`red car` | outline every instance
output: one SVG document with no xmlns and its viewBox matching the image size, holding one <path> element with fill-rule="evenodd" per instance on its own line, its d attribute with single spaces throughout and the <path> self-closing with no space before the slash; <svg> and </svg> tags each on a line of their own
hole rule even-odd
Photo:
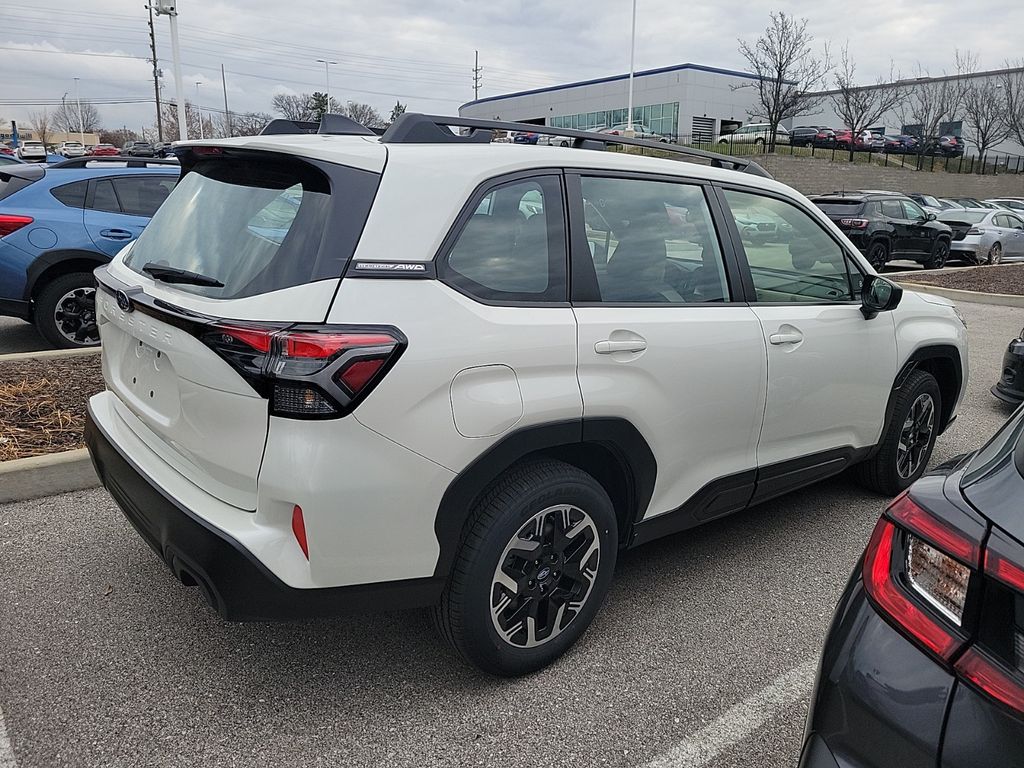
<svg viewBox="0 0 1024 768">
<path fill-rule="evenodd" d="M 90 149 L 89 154 L 93 156 L 115 156 L 120 154 L 119 149 L 113 145 L 109 144 L 97 144 Z"/>
<path fill-rule="evenodd" d="M 0 144 L 0 154 L 9 155 L 15 155 L 15 151 L 10 147 L 6 145 Z"/>
</svg>

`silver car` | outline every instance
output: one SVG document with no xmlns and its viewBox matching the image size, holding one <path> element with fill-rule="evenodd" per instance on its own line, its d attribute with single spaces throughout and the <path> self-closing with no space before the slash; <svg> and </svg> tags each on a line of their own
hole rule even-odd
<svg viewBox="0 0 1024 768">
<path fill-rule="evenodd" d="M 652 131 L 645 125 L 640 123 L 633 123 L 632 128 L 634 132 L 634 138 L 667 143 L 668 138 Z M 602 133 L 616 135 L 625 135 L 628 128 L 627 123 L 621 123 L 608 128 L 602 128 L 598 131 Z"/>
<path fill-rule="evenodd" d="M 1013 258 L 1024 257 L 1024 219 L 1009 210 L 965 210 L 951 211 L 939 215 L 938 219 L 951 227 L 953 231 L 951 255 L 961 257 L 975 264 L 999 264 L 1004 257 Z"/>
</svg>

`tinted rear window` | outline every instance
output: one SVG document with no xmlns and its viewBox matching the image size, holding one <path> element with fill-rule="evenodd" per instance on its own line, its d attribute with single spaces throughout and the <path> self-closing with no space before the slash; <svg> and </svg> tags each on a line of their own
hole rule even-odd
<svg viewBox="0 0 1024 768">
<path fill-rule="evenodd" d="M 952 211 L 943 213 L 938 217 L 942 221 L 949 221 L 970 224 L 980 223 L 988 214 L 983 212 L 973 212 L 960 210 L 962 211 Z"/>
<path fill-rule="evenodd" d="M 199 161 L 185 174 L 134 245 L 124 263 L 139 273 L 150 262 L 195 272 L 221 281 L 223 288 L 176 284 L 176 289 L 218 299 L 243 298 L 327 278 L 340 276 L 354 249 L 370 207 L 380 175 L 333 165 L 329 175 L 305 162 L 273 156 L 254 158 L 220 158 Z"/>
<path fill-rule="evenodd" d="M 854 215 L 861 212 L 864 205 L 863 201 L 853 200 L 822 200 L 814 201 L 817 206 L 825 213 L 831 215 Z"/>
</svg>

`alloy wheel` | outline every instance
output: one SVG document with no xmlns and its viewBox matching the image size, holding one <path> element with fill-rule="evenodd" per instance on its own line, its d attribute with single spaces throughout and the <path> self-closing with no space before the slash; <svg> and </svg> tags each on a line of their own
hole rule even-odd
<svg viewBox="0 0 1024 768">
<path fill-rule="evenodd" d="M 494 573 L 491 588 L 491 615 L 494 628 L 505 642 L 515 647 L 530 648 L 549 642 L 563 632 L 579 615 L 591 594 L 600 563 L 600 540 L 596 525 L 588 513 L 573 505 L 557 505 L 545 509 L 532 516 L 518 531 L 504 549 Z"/>
<path fill-rule="evenodd" d="M 909 410 L 903 426 L 897 450 L 896 462 L 898 475 L 906 480 L 917 473 L 926 457 L 934 429 L 935 405 L 932 396 L 928 393 L 922 393 L 917 397 Z"/>
<path fill-rule="evenodd" d="M 68 291 L 57 301 L 54 311 L 54 324 L 60 334 L 76 345 L 91 345 L 99 342 L 99 334 L 96 319 L 95 288 L 80 287 Z"/>
<path fill-rule="evenodd" d="M 868 258 L 869 262 L 874 269 L 879 272 L 885 267 L 887 259 L 887 251 L 886 246 L 882 243 L 874 243 L 869 250 Z"/>
<path fill-rule="evenodd" d="M 995 243 L 991 248 L 988 255 L 988 264 L 992 265 L 999 264 L 1002 258 L 1002 248 L 1000 243 Z"/>
</svg>

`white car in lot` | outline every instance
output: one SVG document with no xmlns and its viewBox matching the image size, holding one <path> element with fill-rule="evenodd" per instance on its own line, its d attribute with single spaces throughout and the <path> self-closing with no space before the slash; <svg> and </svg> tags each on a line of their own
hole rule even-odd
<svg viewBox="0 0 1024 768">
<path fill-rule="evenodd" d="M 730 134 L 722 134 L 718 140 L 718 145 L 739 144 L 748 144 L 763 145 L 767 144 L 771 135 L 771 127 L 769 123 L 752 123 L 740 127 Z M 785 145 L 791 143 L 788 129 L 780 125 L 775 132 L 775 143 Z"/>
<path fill-rule="evenodd" d="M 96 309 L 106 390 L 89 400 L 86 440 L 99 476 L 139 533 L 185 585 L 193 585 L 225 619 L 296 619 L 351 609 L 430 606 L 442 635 L 468 660 L 491 673 L 516 676 L 540 668 L 566 651 L 590 624 L 606 595 L 620 551 L 721 517 L 853 467 L 867 487 L 893 495 L 922 475 L 937 437 L 955 418 L 967 378 L 966 328 L 948 300 L 906 292 L 876 272 L 816 206 L 745 159 L 715 156 L 720 168 L 624 153 L 487 143 L 491 129 L 458 137 L 446 126 L 460 121 L 406 113 L 381 138 L 352 126 L 309 136 L 278 121 L 261 136 L 181 143 L 182 179 L 139 238 L 98 271 Z M 742 241 L 735 212 L 758 207 L 784 223 L 769 246 Z M 708 156 L 670 144 L 680 156 Z M 629 141 L 591 133 L 592 141 Z"/>
<path fill-rule="evenodd" d="M 36 141 L 21 141 L 15 153 L 19 159 L 31 162 L 41 162 L 45 161 L 47 154 L 46 147 L 42 142 Z"/>
<path fill-rule="evenodd" d="M 75 141 L 65 141 L 60 144 L 57 151 L 58 154 L 66 158 L 75 158 L 84 156 L 86 153 L 85 147 L 81 142 Z"/>
</svg>

